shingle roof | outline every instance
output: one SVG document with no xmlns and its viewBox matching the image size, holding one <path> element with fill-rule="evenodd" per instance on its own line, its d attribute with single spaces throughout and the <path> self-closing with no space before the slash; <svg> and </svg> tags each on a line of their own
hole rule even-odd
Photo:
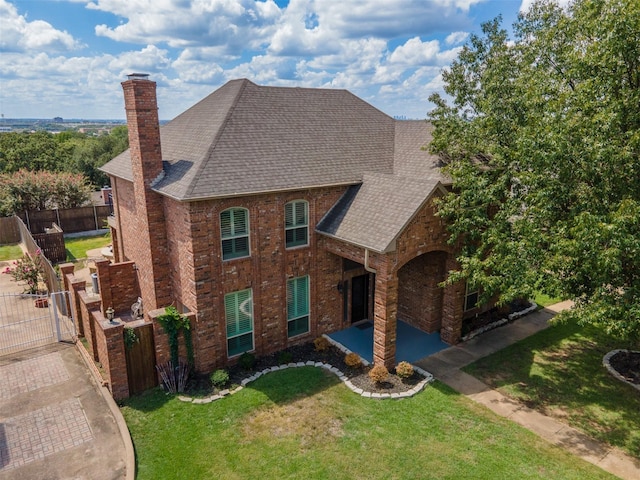
<svg viewBox="0 0 640 480">
<path fill-rule="evenodd" d="M 326 235 L 379 252 L 386 252 L 395 249 L 395 240 L 418 211 L 435 192 L 451 182 L 440 172 L 438 158 L 428 152 L 425 148 L 431 140 L 432 125 L 424 121 L 396 121 L 394 160 L 394 170 L 392 175 L 375 173 L 365 174 L 362 184 L 351 187 L 318 224 L 316 230 Z"/>
<path fill-rule="evenodd" d="M 394 175 L 373 173 L 375 174 L 366 174 L 361 185 L 351 186 L 317 226 L 316 231 L 380 253 L 395 250 L 395 241 L 409 222 L 432 195 L 443 186 L 439 180 L 430 178 L 414 179 Z"/>
<path fill-rule="evenodd" d="M 155 191 L 182 201 L 294 189 L 299 190 L 327 185 L 351 185 L 340 200 L 317 225 L 318 232 L 380 252 L 392 250 L 397 237 L 417 212 L 437 189 L 451 182 L 440 171 L 437 157 L 428 153 L 424 147 L 431 141 L 433 127 L 425 121 L 396 121 L 345 90 L 263 87 L 243 79 L 229 82 L 161 128 L 164 177 L 153 186 Z M 128 150 L 101 167 L 107 174 L 133 181 Z"/>
<path fill-rule="evenodd" d="M 365 171 L 393 173 L 395 120 L 345 90 L 269 87 L 259 86 L 244 79 L 229 82 L 161 128 L 162 157 L 167 163 L 164 178 L 153 186 L 156 191 L 180 200 L 190 200 L 329 185 L 359 183 Z M 129 152 L 125 151 L 102 168 L 107 174 L 132 181 Z"/>
</svg>

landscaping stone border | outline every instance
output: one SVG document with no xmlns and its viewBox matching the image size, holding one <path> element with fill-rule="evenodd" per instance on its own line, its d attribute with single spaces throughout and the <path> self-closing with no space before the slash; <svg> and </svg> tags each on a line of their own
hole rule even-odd
<svg viewBox="0 0 640 480">
<path fill-rule="evenodd" d="M 425 378 L 409 390 L 404 392 L 386 393 L 369 392 L 355 386 L 350 381 L 339 369 L 329 364 L 321 362 L 308 361 L 306 362 L 301 362 L 285 364 L 268 368 L 242 380 L 240 386 L 232 390 L 227 389 L 215 394 L 202 398 L 195 398 L 179 394 L 178 399 L 184 402 L 198 404 L 207 404 L 233 394 L 241 390 L 248 384 L 256 380 L 265 374 L 290 368 L 294 368 L 310 366 L 322 368 L 334 374 L 353 392 L 366 398 L 383 399 L 396 399 L 412 397 L 424 389 L 427 384 L 431 383 L 434 379 L 432 374 L 414 365 L 414 371 L 423 376 Z M 340 349 L 345 351 L 344 347 Z"/>
<path fill-rule="evenodd" d="M 621 375 L 611 366 L 610 361 L 611 358 L 618 353 L 623 352 L 630 352 L 636 353 L 638 352 L 624 349 L 617 349 L 609 352 L 603 357 L 603 364 L 610 374 L 614 376 L 617 379 L 623 382 L 640 391 L 640 385 L 635 384 L 629 381 Z"/>
<path fill-rule="evenodd" d="M 530 306 L 522 310 L 508 314 L 508 316 L 486 325 L 469 333 L 461 338 L 463 342 L 471 339 L 488 331 L 492 330 L 505 324 L 516 319 L 526 315 L 536 310 L 538 306 L 535 302 L 531 302 Z"/>
</svg>

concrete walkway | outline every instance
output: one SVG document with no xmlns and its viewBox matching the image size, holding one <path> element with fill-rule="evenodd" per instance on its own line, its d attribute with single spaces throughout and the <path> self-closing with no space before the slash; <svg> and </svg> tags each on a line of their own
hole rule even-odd
<svg viewBox="0 0 640 480">
<path fill-rule="evenodd" d="M 104 387 L 96 383 L 77 347 L 71 344 L 57 343 L 48 346 L 0 357 L 0 476 L 0 480 L 74 479 L 101 480 L 132 479 L 135 472 L 135 462 L 130 438 L 124 421 L 112 398 L 104 394 Z"/>
<path fill-rule="evenodd" d="M 550 319 L 560 311 L 570 307 L 570 302 L 562 302 L 531 314 L 514 322 L 484 334 L 457 346 L 452 347 L 416 362 L 418 366 L 430 372 L 439 380 L 473 400 L 484 405 L 495 413 L 519 424 L 552 443 L 565 449 L 577 456 L 623 479 L 634 480 L 640 479 L 640 461 L 634 459 L 618 449 L 601 444 L 577 430 L 527 407 L 503 395 L 472 376 L 461 371 L 461 368 L 479 359 L 502 349 L 547 327 Z"/>
</svg>

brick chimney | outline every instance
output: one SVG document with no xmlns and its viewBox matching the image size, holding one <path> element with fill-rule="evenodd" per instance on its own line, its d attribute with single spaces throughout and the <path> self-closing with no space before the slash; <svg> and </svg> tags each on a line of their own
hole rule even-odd
<svg viewBox="0 0 640 480">
<path fill-rule="evenodd" d="M 135 262 L 145 312 L 170 305 L 171 297 L 166 230 L 164 214 L 163 197 L 151 189 L 153 182 L 161 176 L 163 171 L 156 91 L 156 83 L 147 79 L 147 74 L 130 74 L 127 81 L 122 82 L 124 94 L 132 169 L 135 204 L 135 225 L 136 237 L 128 240 L 127 248 L 129 259 Z"/>
</svg>

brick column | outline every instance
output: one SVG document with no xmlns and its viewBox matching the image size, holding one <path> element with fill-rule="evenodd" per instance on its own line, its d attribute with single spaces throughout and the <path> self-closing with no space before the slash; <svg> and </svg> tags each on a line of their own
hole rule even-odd
<svg viewBox="0 0 640 480">
<path fill-rule="evenodd" d="M 381 364 L 391 371 L 395 366 L 397 323 L 398 278 L 396 272 L 390 272 L 388 263 L 385 259 L 378 268 L 375 279 L 374 324 L 374 335 L 373 356 L 374 364 Z"/>
<path fill-rule="evenodd" d="M 441 338 L 443 341 L 451 345 L 457 344 L 460 340 L 462 325 L 464 295 L 465 291 L 465 286 L 463 282 L 459 282 L 454 284 L 449 284 L 445 286 L 443 300 Z M 446 272 L 460 268 L 453 254 L 448 254 L 446 262 Z"/>
<path fill-rule="evenodd" d="M 106 379 L 109 383 L 109 388 L 115 400 L 129 398 L 129 389 L 127 373 L 126 355 L 125 350 L 123 332 L 124 324 L 117 319 L 112 323 L 105 319 L 100 312 L 94 311 L 92 320 L 95 324 L 98 354 L 99 360 L 108 378 Z"/>
</svg>

